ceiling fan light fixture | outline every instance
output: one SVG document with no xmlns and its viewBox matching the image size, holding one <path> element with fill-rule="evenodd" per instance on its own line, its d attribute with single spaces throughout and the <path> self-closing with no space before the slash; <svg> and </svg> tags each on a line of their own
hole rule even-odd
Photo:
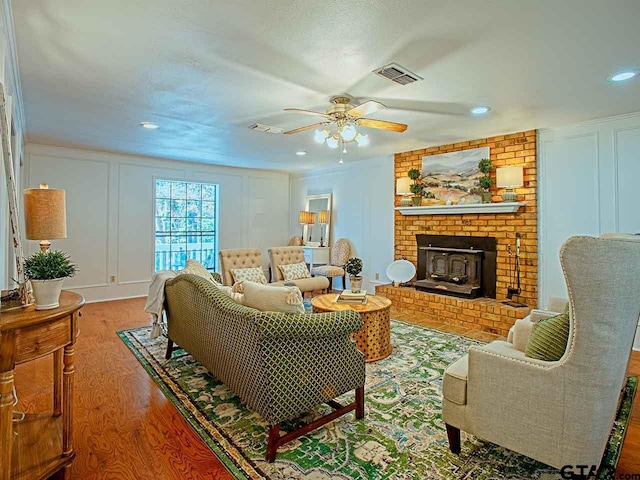
<svg viewBox="0 0 640 480">
<path fill-rule="evenodd" d="M 355 128 L 352 124 L 347 124 L 342 127 L 340 134 L 342 138 L 345 142 L 348 142 L 353 141 L 357 134 L 358 133 Z"/>
<path fill-rule="evenodd" d="M 339 140 L 337 136 L 331 136 L 327 138 L 326 139 L 326 144 L 331 148 L 338 148 L 339 144 Z"/>
<path fill-rule="evenodd" d="M 355 140 L 360 148 L 360 146 L 367 146 L 369 143 L 369 139 L 368 135 L 359 133 L 355 136 Z"/>
<path fill-rule="evenodd" d="M 329 131 L 325 129 L 326 130 L 316 130 L 314 134 L 314 140 L 318 143 L 322 143 L 326 140 L 329 135 Z"/>
</svg>

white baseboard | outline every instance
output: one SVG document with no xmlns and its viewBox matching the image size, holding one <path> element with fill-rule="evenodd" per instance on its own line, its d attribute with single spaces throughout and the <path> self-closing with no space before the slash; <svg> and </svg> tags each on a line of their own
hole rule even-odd
<svg viewBox="0 0 640 480">
<path fill-rule="evenodd" d="M 120 300 L 125 300 L 129 299 L 146 297 L 148 295 L 134 295 L 130 296 L 126 296 L 114 298 L 102 299 L 87 300 L 85 303 L 87 304 L 94 303 L 108 302 Z"/>
</svg>

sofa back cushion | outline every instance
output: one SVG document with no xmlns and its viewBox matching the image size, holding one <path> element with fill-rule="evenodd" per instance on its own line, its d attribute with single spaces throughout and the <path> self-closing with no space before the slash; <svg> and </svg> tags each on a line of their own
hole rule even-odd
<svg viewBox="0 0 640 480">
<path fill-rule="evenodd" d="M 244 305 L 258 310 L 289 313 L 305 313 L 301 292 L 299 288 L 294 286 L 285 286 L 265 285 L 245 280 L 242 284 L 244 293 L 243 302 Z"/>
<path fill-rule="evenodd" d="M 178 273 L 187 274 L 193 274 L 201 277 L 207 280 L 212 281 L 212 277 L 211 272 L 208 271 L 206 267 L 199 262 L 193 259 L 188 259 L 186 262 L 185 268 Z"/>
</svg>

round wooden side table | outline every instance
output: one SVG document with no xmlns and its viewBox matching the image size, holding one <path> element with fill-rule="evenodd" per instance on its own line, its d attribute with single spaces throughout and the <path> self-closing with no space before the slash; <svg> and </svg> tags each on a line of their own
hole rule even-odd
<svg viewBox="0 0 640 480">
<path fill-rule="evenodd" d="M 392 351 L 390 336 L 390 313 L 391 301 L 385 297 L 373 295 L 367 295 L 367 304 L 355 304 L 335 302 L 338 295 L 334 293 L 312 297 L 311 302 L 314 313 L 323 312 L 329 312 L 352 309 L 360 313 L 363 323 L 363 327 L 354 337 L 358 349 L 365 354 L 365 362 L 373 362 L 384 358 L 390 355 Z"/>
</svg>

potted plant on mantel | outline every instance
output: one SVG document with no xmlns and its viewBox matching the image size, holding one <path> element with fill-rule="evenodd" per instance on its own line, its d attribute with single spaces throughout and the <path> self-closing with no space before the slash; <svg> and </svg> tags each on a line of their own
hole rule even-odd
<svg viewBox="0 0 640 480">
<path fill-rule="evenodd" d="M 27 279 L 31 281 L 32 286 L 35 299 L 35 306 L 36 310 L 43 310 L 57 308 L 59 305 L 59 299 L 64 279 L 75 275 L 78 269 L 66 253 L 59 251 L 53 251 L 43 252 L 39 251 L 25 259 L 25 272 Z"/>
<path fill-rule="evenodd" d="M 481 190 L 482 203 L 491 203 L 491 198 L 492 194 L 489 190 L 493 184 L 493 178 L 489 175 L 492 169 L 492 164 L 491 160 L 487 158 L 483 158 L 478 162 L 478 167 L 483 176 L 479 178 L 479 186 Z"/>
<path fill-rule="evenodd" d="M 420 181 L 419 181 L 421 174 L 420 170 L 413 168 L 408 171 L 408 176 L 414 183 L 410 186 L 410 190 L 413 194 L 412 201 L 414 206 L 420 206 L 422 198 L 422 193 L 423 187 Z"/>
<path fill-rule="evenodd" d="M 362 260 L 356 257 L 353 257 L 348 259 L 345 265 L 345 270 L 349 275 L 351 291 L 355 293 L 359 293 L 361 289 L 363 278 L 360 274 L 363 268 L 363 264 Z"/>
</svg>

